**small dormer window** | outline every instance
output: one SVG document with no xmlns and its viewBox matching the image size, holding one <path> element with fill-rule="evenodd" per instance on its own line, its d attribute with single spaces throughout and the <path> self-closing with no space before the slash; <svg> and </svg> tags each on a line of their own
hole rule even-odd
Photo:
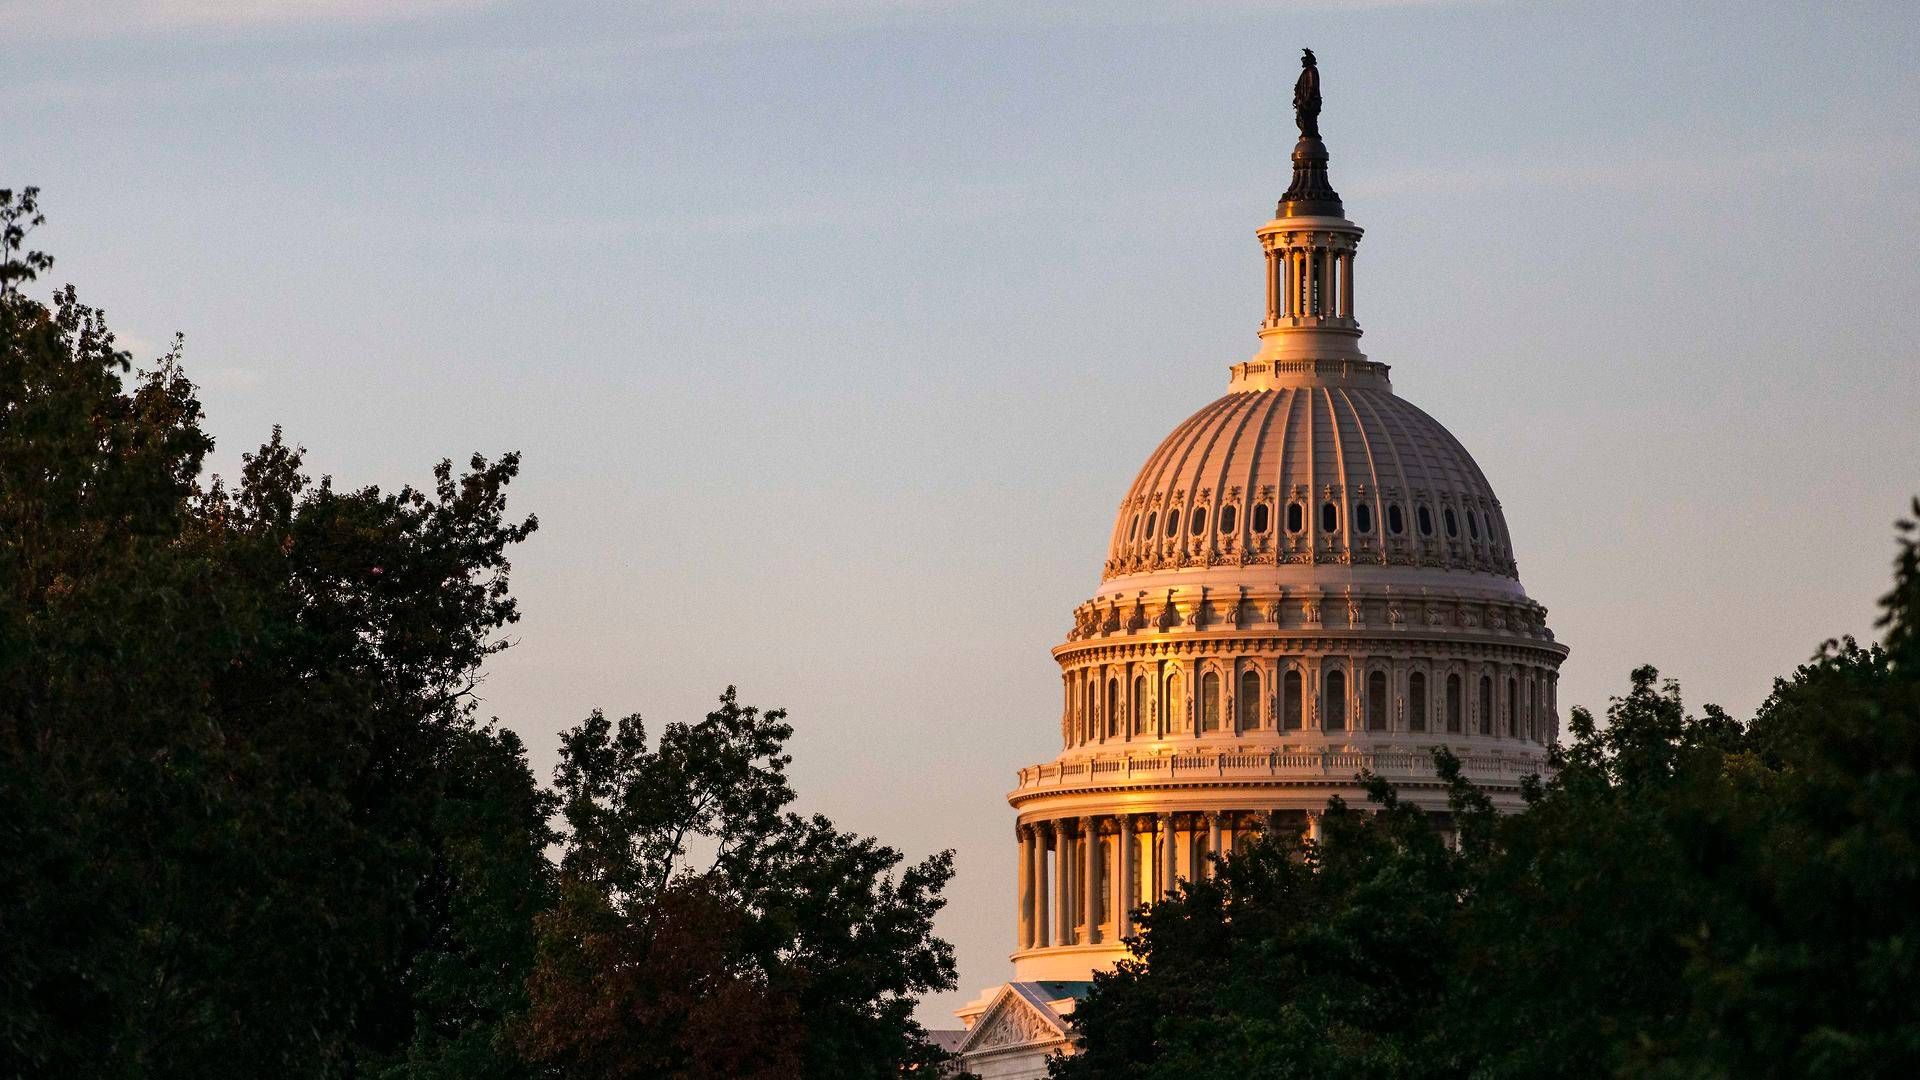
<svg viewBox="0 0 1920 1080">
<path fill-rule="evenodd" d="M 1298 502 L 1290 502 L 1287 507 L 1286 524 L 1287 532 L 1291 534 L 1298 534 L 1304 529 L 1304 507 Z"/>
<path fill-rule="evenodd" d="M 1253 508 L 1251 520 L 1252 531 L 1256 534 L 1263 534 L 1267 532 L 1270 524 L 1270 506 L 1265 502 L 1260 502 Z"/>
<path fill-rule="evenodd" d="M 1180 510 L 1176 508 L 1169 511 L 1166 520 L 1165 536 L 1170 537 L 1177 536 L 1179 527 L 1180 515 Z"/>
<path fill-rule="evenodd" d="M 1218 529 L 1223 535 L 1233 532 L 1237 524 L 1237 507 L 1231 504 L 1221 508 L 1218 514 Z"/>
<path fill-rule="evenodd" d="M 1328 534 L 1337 533 L 1339 526 L 1339 509 L 1332 501 L 1328 501 L 1323 504 L 1321 511 L 1321 531 Z"/>
<path fill-rule="evenodd" d="M 1455 540 L 1458 536 L 1458 526 L 1456 514 L 1452 507 L 1443 509 L 1443 519 L 1447 538 Z"/>
<path fill-rule="evenodd" d="M 1388 532 L 1396 536 L 1404 534 L 1404 519 L 1401 507 L 1397 504 L 1388 506 L 1387 515 Z"/>
<path fill-rule="evenodd" d="M 1150 539 L 1154 534 L 1155 525 L 1157 517 L 1157 512 L 1150 512 L 1146 518 L 1145 535 Z"/>
<path fill-rule="evenodd" d="M 1431 537 L 1434 531 L 1431 514 L 1428 506 L 1422 505 L 1416 509 L 1416 518 L 1419 534 L 1423 537 Z"/>
<path fill-rule="evenodd" d="M 1373 530 L 1373 518 L 1370 504 L 1363 502 L 1354 507 L 1354 519 L 1356 532 L 1363 535 L 1371 534 Z"/>
<path fill-rule="evenodd" d="M 1195 536 L 1199 536 L 1205 531 L 1207 516 L 1207 508 L 1199 507 L 1192 511 L 1190 522 L 1190 533 Z"/>
<path fill-rule="evenodd" d="M 1138 537 L 1140 521 L 1140 516 L 1136 513 L 1132 517 L 1127 536 L 1129 543 Z"/>
<path fill-rule="evenodd" d="M 1470 510 L 1467 513 L 1467 519 L 1469 535 L 1472 540 L 1477 541 L 1480 539 L 1479 516 L 1477 512 Z"/>
</svg>

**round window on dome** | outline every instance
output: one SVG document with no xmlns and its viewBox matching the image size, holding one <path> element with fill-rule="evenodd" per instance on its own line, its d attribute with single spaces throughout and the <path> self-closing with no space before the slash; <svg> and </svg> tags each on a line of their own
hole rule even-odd
<svg viewBox="0 0 1920 1080">
<path fill-rule="evenodd" d="M 1169 511 L 1166 520 L 1166 526 L 1165 535 L 1169 537 L 1177 536 L 1179 527 L 1180 516 L 1180 512 L 1177 508 Z"/>
<path fill-rule="evenodd" d="M 1387 515 L 1387 523 L 1389 533 L 1396 536 L 1404 533 L 1404 519 L 1401 507 L 1396 504 L 1388 506 Z"/>
<path fill-rule="evenodd" d="M 1205 531 L 1207 515 L 1207 508 L 1201 507 L 1192 511 L 1190 521 L 1190 533 L 1195 536 L 1199 536 Z"/>
<path fill-rule="evenodd" d="M 1370 504 L 1364 502 L 1357 505 L 1354 509 L 1355 530 L 1361 534 L 1371 534 L 1373 527 L 1372 511 Z"/>
<path fill-rule="evenodd" d="M 1458 526 L 1455 511 L 1451 507 L 1443 509 L 1443 517 L 1446 534 L 1449 539 L 1455 539 L 1458 535 Z"/>
<path fill-rule="evenodd" d="M 1337 533 L 1339 526 L 1339 513 L 1338 508 L 1332 501 L 1324 502 L 1321 511 L 1321 531 L 1328 534 Z"/>
<path fill-rule="evenodd" d="M 1424 505 L 1420 505 L 1416 511 L 1416 518 L 1419 534 L 1424 537 L 1431 537 L 1434 531 L 1430 509 Z"/>
<path fill-rule="evenodd" d="M 1270 509 L 1268 503 L 1260 502 L 1253 508 L 1251 520 L 1252 530 L 1255 534 L 1263 534 L 1267 532 L 1270 524 Z"/>
<path fill-rule="evenodd" d="M 1286 524 L 1288 532 L 1294 534 L 1300 533 L 1304 527 L 1304 508 L 1299 502 L 1290 502 L 1287 507 Z"/>
<path fill-rule="evenodd" d="M 1237 507 L 1233 505 L 1228 505 L 1221 508 L 1218 513 L 1218 530 L 1224 534 L 1233 532 L 1237 524 Z"/>
</svg>

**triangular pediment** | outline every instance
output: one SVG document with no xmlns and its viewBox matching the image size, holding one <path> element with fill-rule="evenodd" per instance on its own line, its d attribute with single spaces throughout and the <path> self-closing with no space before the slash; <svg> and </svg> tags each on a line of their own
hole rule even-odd
<svg viewBox="0 0 1920 1080">
<path fill-rule="evenodd" d="M 992 1002 L 969 1031 L 959 1050 L 962 1055 L 1001 1049 L 1044 1045 L 1062 1042 L 1069 1038 L 1066 1024 L 1045 1001 L 1030 993 L 1024 992 L 1018 984 L 1003 985 Z"/>
</svg>

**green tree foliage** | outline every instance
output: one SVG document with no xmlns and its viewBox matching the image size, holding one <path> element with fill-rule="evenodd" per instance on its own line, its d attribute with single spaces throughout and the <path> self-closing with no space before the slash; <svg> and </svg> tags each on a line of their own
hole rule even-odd
<svg viewBox="0 0 1920 1080">
<path fill-rule="evenodd" d="M 535 528 L 504 515 L 516 458 L 439 466 L 428 489 L 342 491 L 304 476 L 300 452 L 273 434 L 231 487 L 201 479 L 211 441 L 176 349 L 137 375 L 103 319 L 68 287 L 43 306 L 16 289 L 51 261 L 18 249 L 38 216 L 32 189 L 19 199 L 0 191 L 6 258 L 0 294 L 0 1069 L 9 1075 L 241 1077 L 370 1074 L 511 1076 L 506 1028 L 532 955 L 531 915 L 545 903 L 551 876 L 543 858 L 548 808 L 512 735 L 476 721 L 469 690 L 516 610 L 507 590 L 507 550 Z"/>
<path fill-rule="evenodd" d="M 792 811 L 784 714 L 741 706 L 730 689 L 702 722 L 667 724 L 651 743 L 639 716 L 611 721 L 598 712 L 565 735 L 555 781 L 567 827 L 559 902 L 542 920 L 530 1015 L 521 1039 L 529 1056 L 582 1080 L 609 1078 L 893 1078 L 905 1067 L 937 1065 L 942 1058 L 910 1016 L 916 995 L 954 985 L 952 950 L 930 931 L 952 868 L 950 851 L 901 870 L 899 852 Z"/>
<path fill-rule="evenodd" d="M 1082 1053 L 1052 1063 L 1057 1078 L 1368 1077 L 1907 1077 L 1920 1068 L 1920 787 L 1920 564 L 1915 521 L 1903 521 L 1893 590 L 1883 599 L 1883 646 L 1830 641 L 1743 725 L 1711 705 L 1696 717 L 1652 667 L 1639 669 L 1603 724 L 1576 709 L 1548 780 L 1529 784 L 1524 812 L 1499 818 L 1442 754 L 1462 843 L 1450 852 L 1386 786 L 1374 783 L 1375 814 L 1334 806 L 1321 844 L 1272 836 L 1142 916 L 1136 961 L 1102 977 L 1077 1013 Z"/>
</svg>

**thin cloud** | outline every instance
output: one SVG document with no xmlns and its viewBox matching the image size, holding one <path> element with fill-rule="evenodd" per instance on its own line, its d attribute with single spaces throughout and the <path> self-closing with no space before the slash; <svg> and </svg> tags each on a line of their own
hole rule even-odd
<svg viewBox="0 0 1920 1080">
<path fill-rule="evenodd" d="M 53 5 L 37 0 L 0 0 L 0 29 L 10 34 L 40 37 L 93 37 L 143 33 L 241 29 L 304 24 L 356 25 L 413 21 L 492 6 L 497 0 L 99 0 Z"/>
</svg>

